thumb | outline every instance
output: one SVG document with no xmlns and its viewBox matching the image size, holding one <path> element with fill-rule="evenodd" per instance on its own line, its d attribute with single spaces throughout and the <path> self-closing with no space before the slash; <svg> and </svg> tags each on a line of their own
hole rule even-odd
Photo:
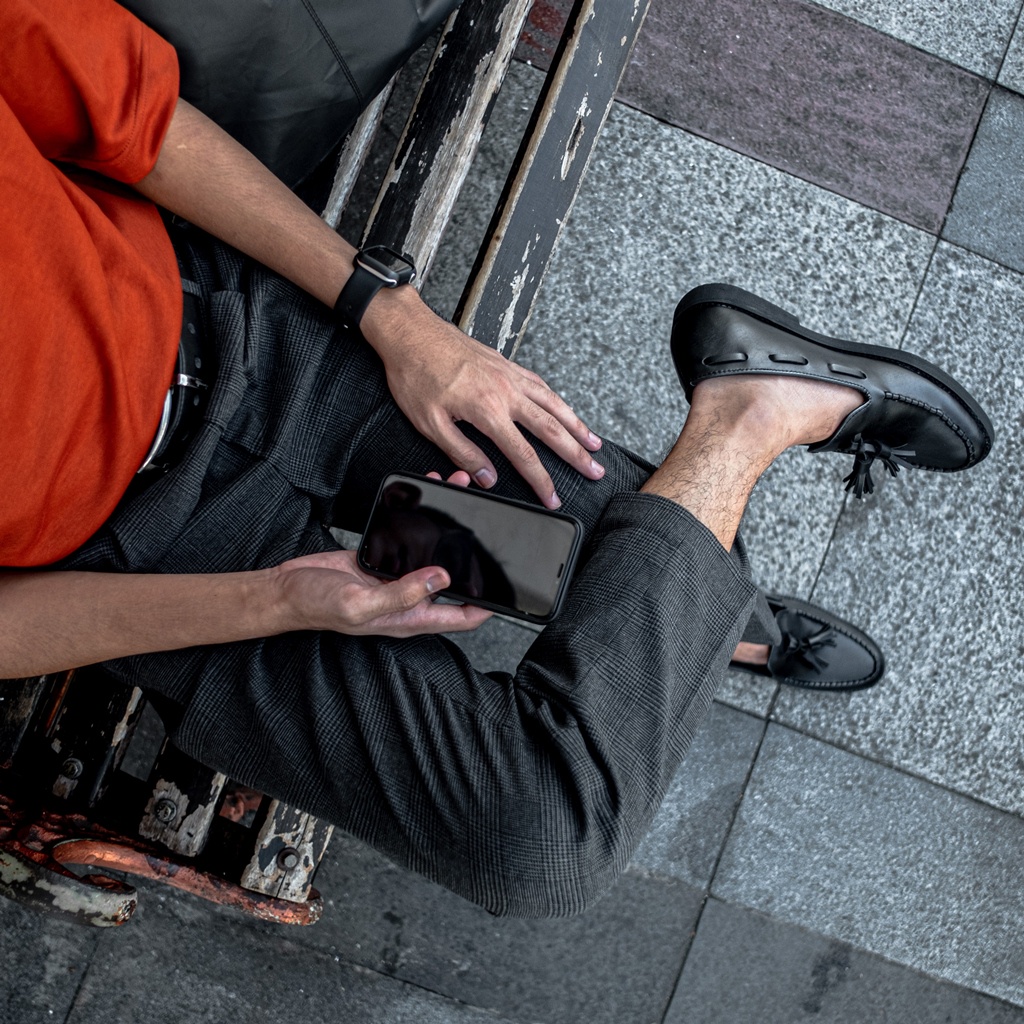
<svg viewBox="0 0 1024 1024">
<path fill-rule="evenodd" d="M 426 567 L 374 589 L 377 606 L 377 614 L 381 615 L 401 612 L 411 609 L 428 597 L 446 588 L 450 583 L 450 578 L 444 570 L 438 567 Z"/>
</svg>

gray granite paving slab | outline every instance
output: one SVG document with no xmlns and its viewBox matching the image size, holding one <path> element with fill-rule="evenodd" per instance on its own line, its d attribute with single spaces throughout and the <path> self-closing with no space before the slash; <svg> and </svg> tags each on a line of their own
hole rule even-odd
<svg viewBox="0 0 1024 1024">
<path fill-rule="evenodd" d="M 450 634 L 448 638 L 463 650 L 469 657 L 474 667 L 483 672 L 499 671 L 514 674 L 520 661 L 539 633 L 538 629 L 506 619 L 493 617 L 475 631 Z"/>
<path fill-rule="evenodd" d="M 786 729 L 770 726 L 713 885 L 713 895 L 865 949 L 955 983 L 1021 1005 L 1024 1001 L 1024 892 L 1020 885 L 1020 866 L 1024 852 L 1024 820 Z"/>
<path fill-rule="evenodd" d="M 1024 29 L 1019 21 L 1010 43 L 998 78 L 999 84 L 1018 93 L 1024 93 Z"/>
<path fill-rule="evenodd" d="M 654 0 L 619 97 L 650 114 L 933 232 L 939 231 L 990 87 L 986 80 L 879 32 L 804 0 L 720 0 L 707 4 L 682 4 L 669 0 Z"/>
<path fill-rule="evenodd" d="M 297 929 L 257 924 L 234 914 L 216 911 L 189 897 L 164 898 L 162 894 L 148 888 L 133 922 L 117 933 L 104 935 L 68 1019 L 68 1024 L 217 1024 L 227 1021 L 243 1021 L 249 1024 L 293 1024 L 297 1021 L 329 1021 L 335 1024 L 482 1024 L 503 1019 L 348 963 L 295 941 Z"/>
<path fill-rule="evenodd" d="M 0 976 L 0 1024 L 29 1024 L 33 1022 L 64 1021 L 98 939 L 98 932 L 57 915 L 43 914 L 0 897 L 0 958 L 4 964 Z"/>
<path fill-rule="evenodd" d="M 896 38 L 990 79 L 995 77 L 1016 24 L 1021 5 L 1019 0 L 925 0 L 910 4 L 892 0 L 818 0 L 822 6 L 837 11 Z"/>
<path fill-rule="evenodd" d="M 546 279 L 518 360 L 543 375 L 595 429 L 656 460 L 669 448 L 684 420 L 686 408 L 668 352 L 671 317 L 677 298 L 699 283 L 718 280 L 739 284 L 799 313 L 810 327 L 870 341 L 898 345 L 935 242 L 930 236 L 778 171 L 657 122 L 636 112 L 618 106 L 609 120 L 581 194 Z M 785 593 L 809 594 L 842 503 L 843 463 L 794 451 L 774 465 L 756 489 L 744 524 L 755 580 Z"/>
<path fill-rule="evenodd" d="M 642 840 L 631 861 L 633 868 L 679 879 L 698 888 L 707 888 L 730 826 L 764 729 L 763 721 L 715 703 L 706 718 L 673 781 L 646 837 Z"/>
<path fill-rule="evenodd" d="M 886 1020 L 902 1024 L 1014 1024 L 1024 1020 L 1024 1010 L 896 965 L 843 943 L 772 919 L 758 913 L 711 899 L 705 908 L 665 1024 L 764 1024 L 768 1022 L 831 1024 L 877 1024 Z"/>
<path fill-rule="evenodd" d="M 955 194 L 942 237 L 1018 270 L 1024 270 L 1024 97 L 998 88 L 993 91 Z"/>
<path fill-rule="evenodd" d="M 917 473 L 886 482 L 873 501 L 848 503 L 813 596 L 825 605 L 841 607 L 850 620 L 866 627 L 888 654 L 888 675 L 875 689 L 831 699 L 792 689 L 782 692 L 775 713 L 779 719 L 842 746 L 898 766 L 1004 809 L 1024 814 L 1024 631 L 1020 611 L 1024 601 L 1024 546 L 1021 529 L 1024 487 L 1019 467 L 1024 463 L 1024 373 L 1021 369 L 1024 276 L 944 243 L 937 253 L 908 334 L 906 346 L 952 368 L 993 419 L 997 436 L 993 456 L 972 470 L 952 475 Z"/>
<path fill-rule="evenodd" d="M 297 939 L 348 961 L 518 1020 L 570 1024 L 645 1024 L 662 1019 L 703 899 L 703 892 L 677 879 L 634 870 L 628 871 L 602 900 L 579 918 L 534 921 L 497 918 L 412 873 L 397 868 L 369 848 L 345 836 L 335 836 L 317 882 L 332 903 L 318 927 L 304 931 Z"/>
<path fill-rule="evenodd" d="M 741 671 L 729 670 L 716 696 L 716 701 L 762 718 L 766 717 L 770 709 L 772 698 L 777 687 L 768 680 Z"/>
</svg>

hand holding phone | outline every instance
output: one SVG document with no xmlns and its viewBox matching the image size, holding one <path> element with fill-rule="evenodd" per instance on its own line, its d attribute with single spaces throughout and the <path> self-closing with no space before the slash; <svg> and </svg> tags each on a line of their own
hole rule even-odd
<svg viewBox="0 0 1024 1024">
<path fill-rule="evenodd" d="M 446 581 L 434 566 L 391 582 L 369 575 L 357 565 L 356 551 L 336 550 L 301 556 L 281 564 L 273 570 L 279 598 L 273 603 L 282 617 L 273 632 L 297 630 L 327 630 L 355 636 L 372 635 L 402 638 L 420 635 L 464 631 L 478 628 L 490 615 L 489 611 L 475 606 L 434 603 L 430 599 Z"/>
<path fill-rule="evenodd" d="M 365 571 L 391 580 L 431 565 L 440 565 L 452 579 L 444 595 L 530 621 L 548 623 L 560 610 L 580 545 L 583 529 L 573 517 L 477 490 L 471 490 L 415 474 L 393 473 L 384 479 L 359 549 L 359 564 Z"/>
</svg>

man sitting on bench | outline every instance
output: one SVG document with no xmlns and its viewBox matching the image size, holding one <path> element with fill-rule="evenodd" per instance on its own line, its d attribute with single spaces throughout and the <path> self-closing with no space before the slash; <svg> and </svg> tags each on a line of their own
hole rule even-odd
<svg viewBox="0 0 1024 1024">
<path fill-rule="evenodd" d="M 738 289 L 713 285 L 691 292 L 677 312 L 672 350 L 691 408 L 677 443 L 659 468 L 595 436 L 542 381 L 432 314 L 409 284 L 380 289 L 342 324 L 333 308 L 352 277 L 354 251 L 224 133 L 178 98 L 175 51 L 110 0 L 6 0 L 0 7 L 0 291 L 6 358 L 0 393 L 0 597 L 0 677 L 26 677 L 102 661 L 110 675 L 153 696 L 181 749 L 227 775 L 335 823 L 394 859 L 500 914 L 577 913 L 614 881 L 647 827 L 730 662 L 788 684 L 840 690 L 870 685 L 882 675 L 882 655 L 863 633 L 819 608 L 758 593 L 736 533 L 752 486 L 777 455 L 794 444 L 855 455 L 854 489 L 870 488 L 870 464 L 955 470 L 980 462 L 992 444 L 986 416 L 954 380 L 912 355 L 810 335 L 789 315 Z M 571 511 L 584 524 L 587 545 L 563 612 L 538 638 L 514 675 L 478 673 L 442 633 L 480 626 L 488 612 L 429 600 L 449 580 L 435 567 L 386 583 L 362 573 L 328 528 L 362 529 L 382 475 L 391 470 L 442 470 L 454 480 Z"/>
</svg>

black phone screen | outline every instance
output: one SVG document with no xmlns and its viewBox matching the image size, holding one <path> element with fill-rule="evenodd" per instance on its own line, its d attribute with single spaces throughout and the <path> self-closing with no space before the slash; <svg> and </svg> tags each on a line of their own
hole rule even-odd
<svg viewBox="0 0 1024 1024">
<path fill-rule="evenodd" d="M 450 574 L 451 584 L 444 594 L 532 620 L 547 621 L 557 612 L 573 566 L 582 532 L 579 523 L 570 516 L 411 474 L 391 474 L 384 480 L 359 549 L 359 561 L 367 571 L 393 579 L 425 566 L 440 565 Z"/>
</svg>

